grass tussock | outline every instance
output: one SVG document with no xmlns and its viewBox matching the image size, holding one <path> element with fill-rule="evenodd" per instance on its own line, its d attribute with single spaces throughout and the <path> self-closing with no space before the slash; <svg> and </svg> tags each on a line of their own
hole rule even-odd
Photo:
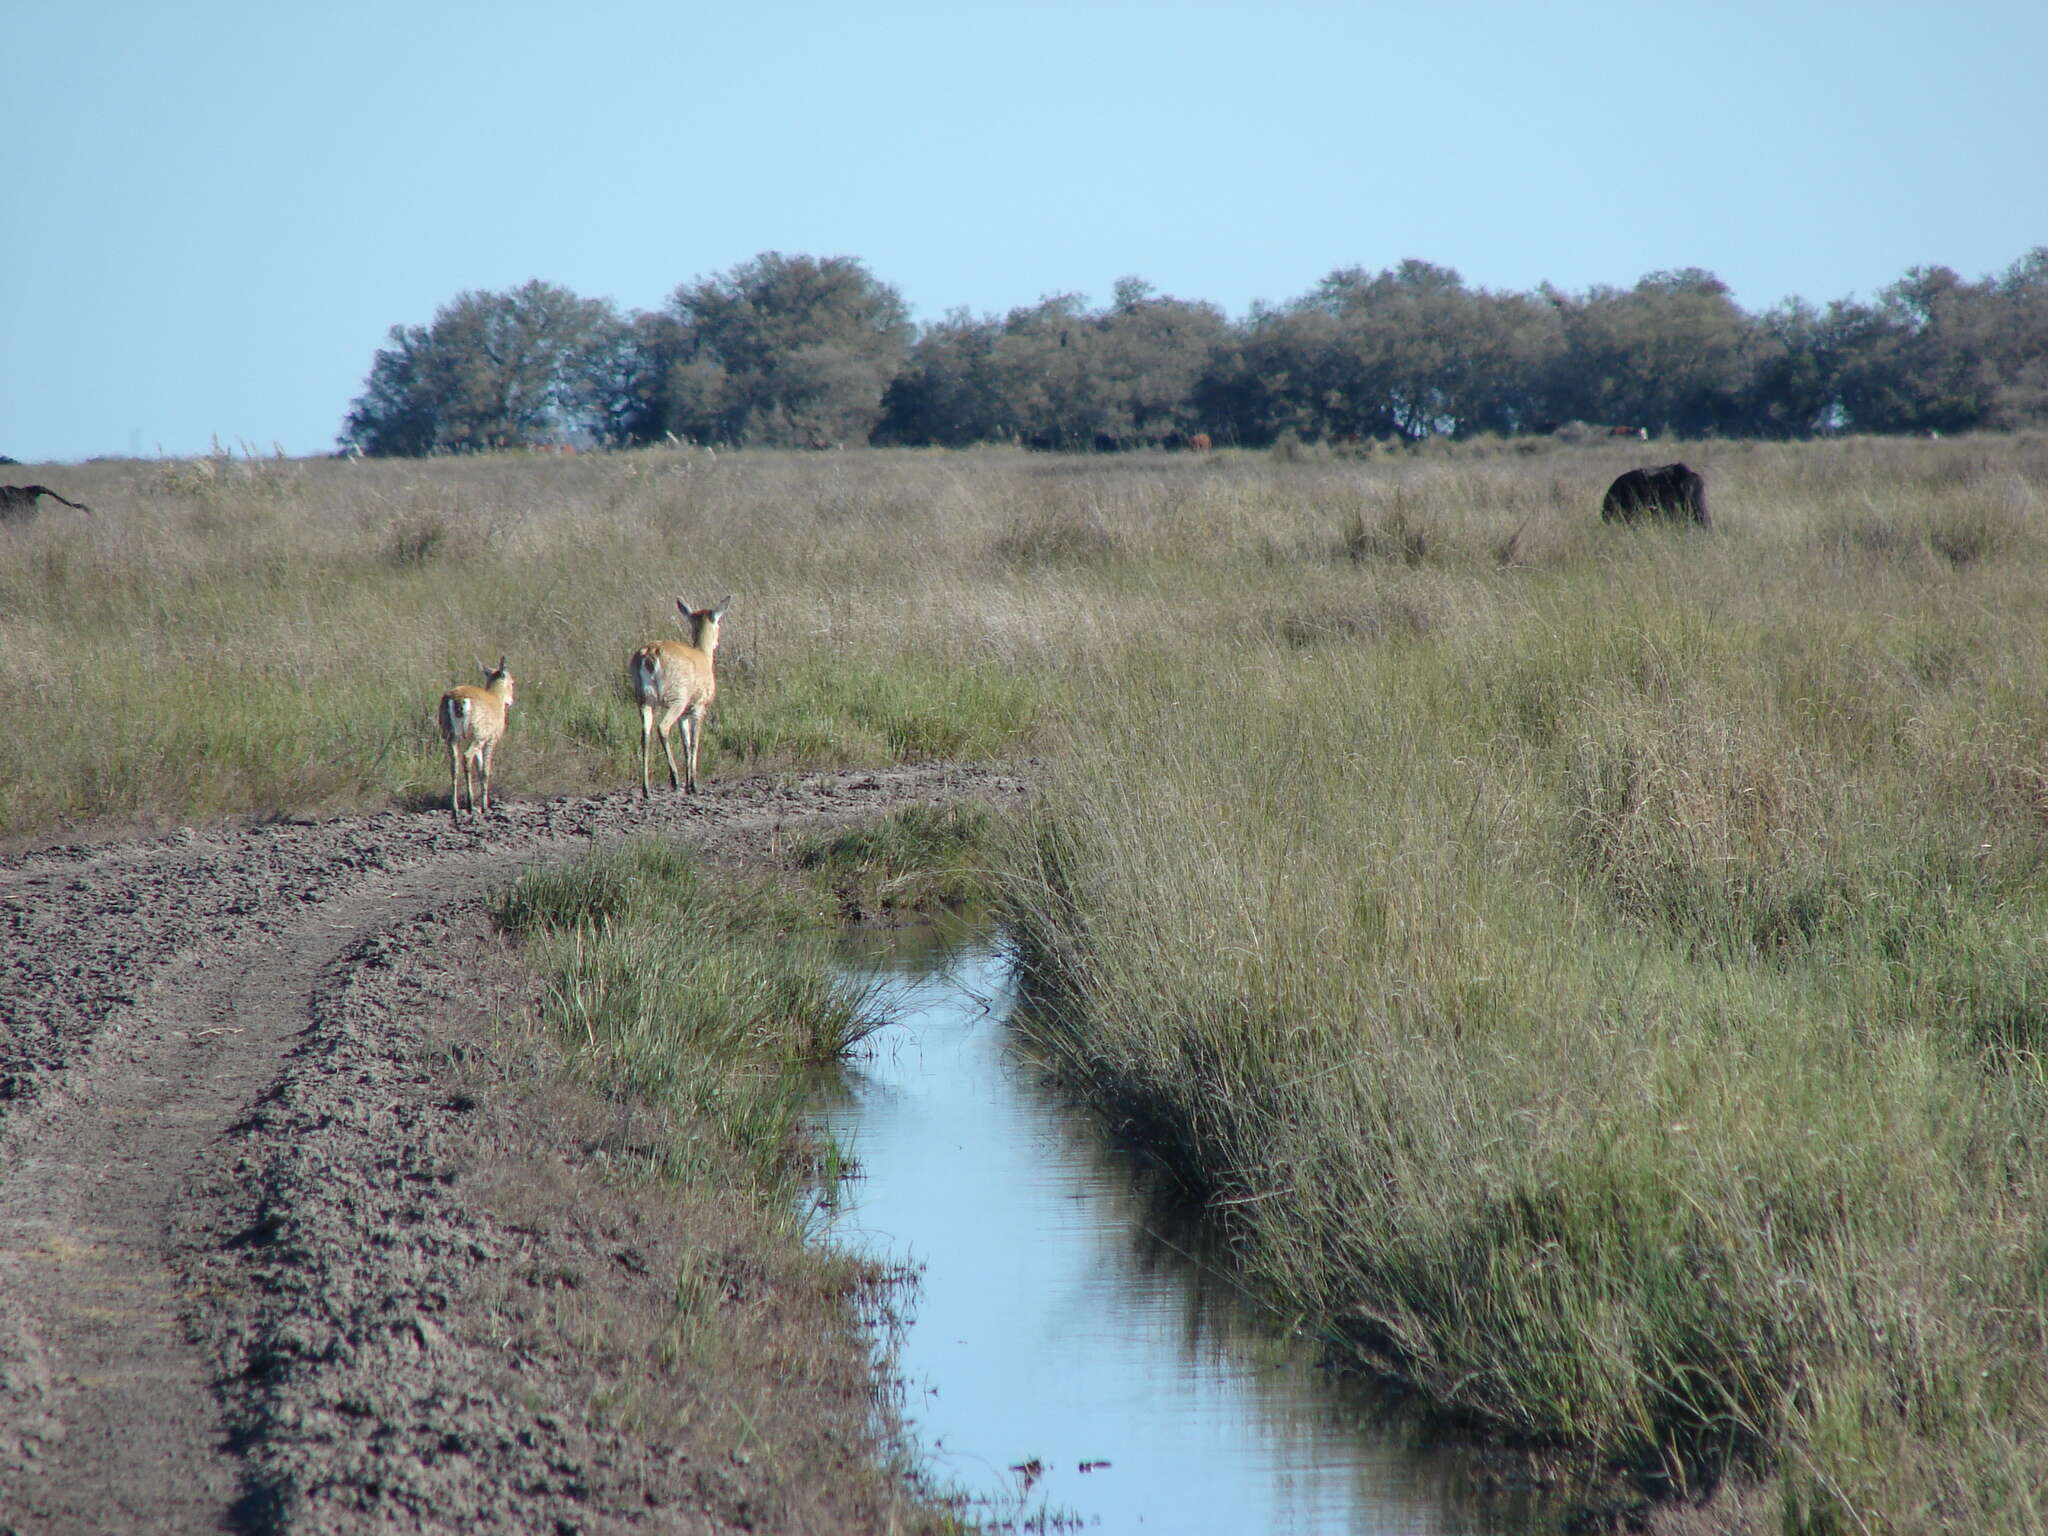
<svg viewBox="0 0 2048 1536">
<path fill-rule="evenodd" d="M 951 806 L 918 807 L 826 837 L 808 840 L 795 852 L 795 867 L 833 892 L 841 920 L 856 921 L 935 914 L 970 915 L 987 910 L 1001 877 L 996 862 L 1000 857 L 996 813 L 984 805 L 965 803 Z"/>
<path fill-rule="evenodd" d="M 835 962 L 841 925 L 850 916 L 891 915 L 904 920 L 975 910 L 989 899 L 998 822 L 990 808 L 968 804 L 913 808 L 801 842 L 787 853 L 788 871 L 741 872 L 708 864 L 681 844 L 657 838 L 622 844 L 567 866 L 529 872 L 493 899 L 494 924 L 523 945 L 530 964 L 546 978 L 539 1014 L 579 1076 L 613 1096 L 645 1105 L 680 1129 L 664 1162 L 672 1174 L 688 1169 L 694 1157 L 742 1159 L 764 1192 L 786 1196 L 813 1173 L 817 1148 L 798 1117 L 821 1065 L 836 1060 L 880 1022 L 872 996 L 845 982 Z"/>
<path fill-rule="evenodd" d="M 817 1065 L 835 1059 L 875 1024 L 867 1000 L 834 977 L 828 907 L 815 892 L 774 879 L 712 874 L 684 848 L 652 840 L 620 847 L 568 868 L 528 874 L 496 899 L 492 914 L 500 928 L 525 942 L 534 963 L 549 977 L 541 1012 L 580 1075 L 656 1110 L 678 1129 L 663 1157 L 672 1174 L 740 1157 L 763 1189 L 787 1194 L 808 1171 L 808 1139 L 798 1119 Z"/>
</svg>

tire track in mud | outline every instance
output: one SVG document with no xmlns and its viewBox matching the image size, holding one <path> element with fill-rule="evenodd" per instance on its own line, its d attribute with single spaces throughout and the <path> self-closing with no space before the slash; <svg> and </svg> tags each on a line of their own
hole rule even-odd
<svg viewBox="0 0 2048 1536">
<path fill-rule="evenodd" d="M 727 850 L 920 802 L 1015 796 L 1022 781 L 999 769 L 944 765 L 721 782 L 690 800 L 619 795 L 510 805 L 484 834 L 453 829 L 440 811 L 188 831 L 156 841 L 46 850 L 0 863 L 0 1403 L 0 1533 L 293 1529 L 300 1515 L 335 1530 L 336 1507 L 307 1502 L 325 1482 L 357 1488 L 355 1529 L 544 1528 L 558 1517 L 587 1522 L 593 1480 L 564 1435 L 518 1422 L 434 1319 L 490 1245 L 433 1165 L 441 1137 L 410 1008 L 433 1003 L 402 960 L 413 932 L 466 912 L 523 870 L 613 838 L 658 831 Z M 284 1401 L 319 1431 L 271 1435 Z M 377 1488 L 398 1490 L 396 1509 L 364 1505 Z M 339 1125 L 333 1154 L 308 1152 Z"/>
<path fill-rule="evenodd" d="M 428 903 L 459 900 L 499 874 L 471 857 L 452 881 L 447 865 L 387 888 L 382 879 L 321 904 L 315 916 L 225 962 L 194 967 L 152 989 L 146 1022 L 124 1042 L 121 1061 L 95 1072 L 90 1088 L 51 1108 L 0 1188 L 0 1282 L 16 1342 L 8 1353 L 36 1362 L 35 1440 L 7 1482 L 19 1523 L 32 1530 L 223 1529 L 240 1492 L 208 1358 L 188 1337 L 191 1289 L 171 1249 L 211 1152 L 282 1074 L 288 1051 L 306 1028 L 321 975 L 355 942 Z"/>
</svg>

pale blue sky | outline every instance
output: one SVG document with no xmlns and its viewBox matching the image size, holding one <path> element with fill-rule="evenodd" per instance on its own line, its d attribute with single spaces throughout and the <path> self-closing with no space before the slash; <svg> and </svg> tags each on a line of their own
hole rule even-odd
<svg viewBox="0 0 2048 1536">
<path fill-rule="evenodd" d="M 1940 7 L 1886 3 L 1386 4 L 1311 0 L 1171 4 L 681 3 L 153 4 L 0 0 L 0 451 L 28 461 L 203 452 L 211 443 L 326 452 L 391 325 L 424 323 L 456 293 L 542 279 L 637 310 L 766 250 L 858 257 L 927 320 L 958 306 L 995 314 L 1064 290 L 1104 303 L 1122 274 L 1229 310 L 1299 297 L 1332 268 L 1426 258 L 1489 288 L 1625 286 L 1657 268 L 1706 267 L 1754 311 L 1786 298 L 1870 297 L 1916 264 L 1946 264 L 1973 278 L 2001 270 L 2048 237 L 2048 2 L 1963 0 Z"/>
</svg>

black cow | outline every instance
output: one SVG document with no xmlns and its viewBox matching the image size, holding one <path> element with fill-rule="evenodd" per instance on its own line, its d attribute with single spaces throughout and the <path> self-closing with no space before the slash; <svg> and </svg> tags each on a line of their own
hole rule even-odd
<svg viewBox="0 0 2048 1536">
<path fill-rule="evenodd" d="M 50 488 L 40 485 L 0 485 L 0 519 L 31 517 L 37 512 L 37 497 L 46 495 L 68 506 L 89 514 L 91 508 L 69 500 Z"/>
<path fill-rule="evenodd" d="M 1704 477 L 1681 462 L 1662 466 L 1631 469 L 1617 478 L 1607 490 L 1602 507 L 1602 520 L 1632 524 L 1642 519 L 1690 522 L 1701 528 L 1711 528 Z"/>
</svg>

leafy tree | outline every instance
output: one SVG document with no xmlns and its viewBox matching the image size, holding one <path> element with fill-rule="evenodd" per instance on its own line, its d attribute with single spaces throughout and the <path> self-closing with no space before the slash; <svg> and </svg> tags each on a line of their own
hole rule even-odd
<svg viewBox="0 0 2048 1536">
<path fill-rule="evenodd" d="M 1016 435 L 1031 444 L 1069 449 L 1086 448 L 1102 439 L 1116 440 L 1127 428 L 1108 396 L 1105 371 L 1101 364 L 1100 330 L 1079 294 L 1060 294 L 1009 312 L 991 357 L 991 371 L 1003 418 L 1015 424 Z"/>
<path fill-rule="evenodd" d="M 1019 417 L 1004 393 L 996 355 L 1002 334 L 1002 323 L 957 309 L 919 334 L 906 363 L 886 392 L 883 419 L 876 431 L 878 440 L 901 444 L 961 446 L 977 442 L 1010 440 L 1019 436 Z"/>
<path fill-rule="evenodd" d="M 429 327 L 393 327 L 389 348 L 377 352 L 363 395 L 351 405 L 341 440 L 373 455 L 408 455 L 528 445 L 583 423 L 592 397 L 593 361 L 614 340 L 621 326 L 608 301 L 580 299 L 568 289 L 535 280 L 507 293 L 465 292 L 438 311 Z"/>
<path fill-rule="evenodd" d="M 1534 383 L 1561 342 L 1553 312 L 1532 298 L 1469 289 L 1455 270 L 1412 259 L 1375 275 L 1357 267 L 1334 270 L 1308 295 L 1282 310 L 1257 309 L 1233 345 L 1217 347 L 1218 364 L 1200 384 L 1210 415 L 1230 418 L 1240 440 L 1260 442 L 1290 431 L 1307 437 L 1396 436 L 1412 440 L 1432 435 L 1524 430 L 1540 408 Z"/>
<path fill-rule="evenodd" d="M 429 331 L 421 327 L 393 326 L 389 334 L 390 346 L 376 352 L 363 394 L 352 403 L 339 438 L 340 445 L 374 456 L 423 456 L 435 450 L 440 428 L 438 396 L 443 393 L 433 375 L 446 371 L 437 366 Z"/>
<path fill-rule="evenodd" d="M 1003 320 L 977 319 L 958 311 L 921 335 L 892 391 L 883 437 L 894 442 L 956 444 L 969 441 L 1016 441 L 1069 449 L 1164 442 L 1174 434 L 1203 430 L 1193 393 L 1230 329 L 1216 307 L 1160 296 L 1141 278 L 1119 279 L 1110 309 L 1092 313 L 1078 294 L 1059 294 L 1011 311 Z"/>
<path fill-rule="evenodd" d="M 1789 299 L 1757 319 L 1752 325 L 1751 364 L 1738 411 L 1726 422 L 1726 429 L 1739 435 L 1784 438 L 1805 437 L 1834 421 L 1838 408 L 1840 361 L 1835 318 L 1798 299 Z"/>
<path fill-rule="evenodd" d="M 1544 289 L 1562 324 L 1564 340 L 1546 391 L 1550 417 L 1653 427 L 1692 436 L 1718 431 L 1741 417 L 1752 361 L 1749 322 L 1718 278 L 1698 268 L 1648 274 L 1627 292 L 1599 286 L 1578 299 Z"/>
<path fill-rule="evenodd" d="M 1990 425 L 2007 429 L 2048 423 L 2048 246 L 2040 246 L 2013 264 L 1998 284 L 2002 364 L 1991 404 Z"/>
<path fill-rule="evenodd" d="M 1948 267 L 1913 267 L 1902 280 L 1883 291 L 1876 306 L 1844 307 L 1845 355 L 1840 394 L 1848 422 L 1858 430 L 1878 432 L 1964 431 L 1988 423 L 2000 383 L 2002 303 L 1996 283 L 1968 284 Z"/>
<path fill-rule="evenodd" d="M 666 428 L 668 399 L 666 374 L 678 350 L 677 326 L 670 315 L 637 313 L 604 334 L 579 360 L 576 391 L 584 424 L 602 443 L 626 445 L 658 441 Z"/>
<path fill-rule="evenodd" d="M 881 418 L 884 393 L 904 364 L 911 332 L 905 306 L 894 288 L 876 280 L 853 258 L 816 258 L 767 252 L 725 274 L 678 287 L 669 306 L 670 328 L 651 337 L 664 368 L 660 411 L 667 429 L 688 437 L 724 442 L 816 447 L 849 441 L 865 443 Z"/>
<path fill-rule="evenodd" d="M 1697 268 L 1647 274 L 1631 288 L 1503 293 L 1469 288 L 1455 270 L 1412 259 L 1381 272 L 1339 267 L 1299 299 L 1232 324 L 1212 305 L 1162 296 L 1139 277 L 1120 278 L 1103 310 L 1059 293 L 995 319 L 956 311 L 914 336 L 899 295 L 851 259 L 764 254 L 728 273 L 678 287 L 665 309 L 622 319 L 607 305 L 537 281 L 506 293 L 462 293 L 424 327 L 394 327 L 345 423 L 343 441 L 377 454 L 429 453 L 528 443 L 576 427 L 617 443 L 653 441 L 665 431 L 721 442 L 802 445 L 868 441 L 950 444 L 1003 440 L 1066 448 L 1163 442 L 1192 431 L 1254 446 L 1290 432 L 1312 439 L 1542 431 L 1569 418 L 1694 434 L 1801 435 L 1826 425 L 1895 432 L 2018 426 L 2048 421 L 2048 246 L 1974 284 L 1944 267 L 1914 268 L 1872 303 L 1788 301 L 1755 318 L 1744 313 L 1718 278 Z"/>
<path fill-rule="evenodd" d="M 1333 303 L 1328 279 L 1322 291 L 1283 316 L 1271 317 L 1249 348 L 1264 381 L 1272 410 L 1271 425 L 1275 436 L 1291 431 L 1307 437 L 1387 437 L 1407 434 L 1407 426 L 1395 404 L 1397 386 L 1387 348 L 1387 332 L 1365 304 Z"/>
<path fill-rule="evenodd" d="M 1404 438 L 1418 439 L 1456 428 L 1452 412 L 1459 385 L 1459 340 L 1468 295 L 1458 272 L 1413 259 L 1369 277 L 1359 268 L 1342 269 L 1326 276 L 1307 304 L 1335 318 L 1349 416 L 1378 416 Z"/>
<path fill-rule="evenodd" d="M 1106 375 L 1104 393 L 1111 435 L 1152 443 L 1174 433 L 1191 433 L 1204 428 L 1192 406 L 1193 390 L 1227 336 L 1228 324 L 1216 306 L 1157 295 L 1149 284 L 1133 276 L 1118 280 L 1111 309 L 1096 321 L 1096 362 Z"/>
<path fill-rule="evenodd" d="M 1443 414 L 1460 436 L 1486 431 L 1506 435 L 1532 430 L 1544 413 L 1539 383 L 1565 342 L 1555 311 L 1535 296 L 1477 290 L 1466 295 L 1458 306 L 1452 339 L 1453 363 L 1445 375 Z"/>
<path fill-rule="evenodd" d="M 1271 311 L 1257 304 L 1246 321 L 1229 326 L 1191 390 L 1191 415 L 1216 442 L 1252 446 L 1267 446 L 1275 436 L 1272 382 L 1263 376 L 1254 346 L 1260 327 L 1270 322 Z"/>
</svg>

